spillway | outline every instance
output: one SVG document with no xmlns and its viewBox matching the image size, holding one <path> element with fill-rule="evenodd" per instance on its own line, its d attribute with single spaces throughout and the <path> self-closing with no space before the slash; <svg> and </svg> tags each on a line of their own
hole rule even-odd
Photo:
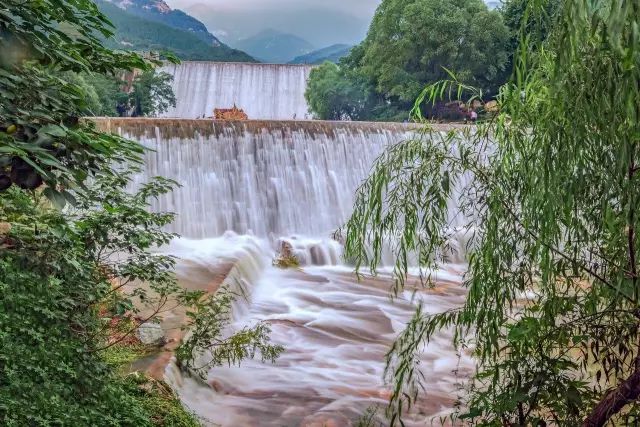
<svg viewBox="0 0 640 427">
<path fill-rule="evenodd" d="M 151 176 L 162 176 L 176 180 L 182 187 L 155 202 L 153 209 L 179 213 L 170 230 L 190 238 L 204 238 L 222 235 L 226 230 L 263 237 L 295 234 L 327 236 L 344 222 L 351 211 L 356 188 L 368 174 L 373 162 L 386 146 L 411 136 L 411 125 L 391 123 L 383 124 L 352 122 L 255 121 L 237 122 L 200 120 L 134 119 L 103 119 L 99 122 L 102 127 L 139 141 L 152 150 L 146 153 L 145 170 L 134 178 L 135 183 L 147 182 Z"/>
<path fill-rule="evenodd" d="M 230 108 L 234 105 L 244 110 L 251 119 L 291 120 L 295 119 L 302 120 L 309 116 L 308 108 L 304 95 L 307 82 L 312 66 L 302 65 L 230 63 L 185 61 L 179 64 L 164 65 L 161 70 L 173 76 L 172 87 L 176 96 L 177 103 L 175 108 L 170 108 L 163 116 L 168 117 L 194 119 L 201 117 L 212 117 L 214 108 Z"/>
<path fill-rule="evenodd" d="M 179 181 L 182 187 L 154 202 L 153 210 L 177 212 L 178 216 L 170 230 L 183 235 L 164 250 L 178 259 L 177 274 L 182 285 L 206 290 L 224 265 L 234 265 L 232 281 L 242 283 L 247 297 L 234 305 L 232 331 L 266 320 L 271 326 L 273 343 L 284 345 L 285 351 L 274 364 L 264 364 L 257 360 L 244 361 L 241 366 L 211 367 L 204 383 L 169 364 L 165 376 L 187 407 L 199 416 L 205 426 L 242 427 L 308 427 L 357 425 L 359 416 L 372 407 L 383 408 L 389 396 L 389 385 L 383 381 L 384 354 L 414 312 L 414 297 L 424 301 L 429 312 L 438 312 L 461 305 L 465 294 L 460 285 L 464 265 L 447 265 L 433 274 L 438 286 L 414 295 L 408 291 L 393 301 L 389 298 L 390 271 L 383 269 L 380 276 L 359 281 L 341 258 L 342 247 L 331 235 L 350 215 L 356 189 L 368 174 L 376 157 L 388 146 L 416 135 L 414 125 L 389 123 L 291 121 L 261 121 L 229 122 L 206 120 L 143 119 L 95 119 L 100 128 L 138 141 L 148 147 L 143 170 L 134 177 L 133 187 L 159 175 Z M 454 404 L 459 375 L 469 373 L 473 363 L 467 354 L 455 354 L 450 345 L 451 335 L 445 332 L 435 337 L 420 362 L 420 369 L 427 379 L 425 396 L 405 419 L 407 426 L 423 426 L 446 414 Z M 281 270 L 271 264 L 282 241 L 287 241 L 302 264 L 300 269 Z M 374 418 L 384 423 L 382 408 Z"/>
</svg>

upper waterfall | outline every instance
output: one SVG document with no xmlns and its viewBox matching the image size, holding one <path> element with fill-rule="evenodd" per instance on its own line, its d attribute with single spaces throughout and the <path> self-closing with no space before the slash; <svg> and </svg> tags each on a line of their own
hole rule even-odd
<svg viewBox="0 0 640 427">
<path fill-rule="evenodd" d="M 231 108 L 234 104 L 245 111 L 251 119 L 265 119 L 280 120 L 303 119 L 309 116 L 308 108 L 304 95 L 307 82 L 312 66 L 303 65 L 198 62 L 185 61 L 177 65 L 173 64 L 165 65 L 161 70 L 172 75 L 174 79 L 172 85 L 177 101 L 175 108 L 170 108 L 163 116 L 168 117 L 194 119 L 201 117 L 212 117 L 214 108 Z"/>
</svg>

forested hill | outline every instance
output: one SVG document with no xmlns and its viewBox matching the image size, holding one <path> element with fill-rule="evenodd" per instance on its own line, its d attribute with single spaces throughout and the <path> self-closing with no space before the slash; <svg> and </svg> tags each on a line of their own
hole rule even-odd
<svg viewBox="0 0 640 427">
<path fill-rule="evenodd" d="M 239 41 L 234 45 L 263 62 L 286 64 L 293 59 L 301 55 L 307 54 L 315 49 L 309 42 L 295 35 L 271 29 L 266 29 L 248 38 Z"/>
<path fill-rule="evenodd" d="M 299 56 L 290 61 L 290 64 L 320 64 L 326 61 L 337 63 L 341 58 L 348 55 L 353 47 L 345 44 L 336 44 L 331 46 L 311 52 L 307 54 Z"/>
<path fill-rule="evenodd" d="M 198 60 L 244 62 L 256 62 L 254 58 L 244 52 L 229 47 L 210 34 L 201 22 L 181 11 L 170 9 L 163 1 L 147 0 L 131 0 L 120 2 L 112 2 L 105 0 L 96 0 L 97 5 L 116 27 L 115 37 L 107 41 L 107 45 L 112 48 L 142 51 L 170 51 L 183 60 Z"/>
</svg>

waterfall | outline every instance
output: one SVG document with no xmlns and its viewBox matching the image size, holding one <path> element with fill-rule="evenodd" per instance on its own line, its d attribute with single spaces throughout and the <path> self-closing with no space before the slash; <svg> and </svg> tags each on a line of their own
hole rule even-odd
<svg viewBox="0 0 640 427">
<path fill-rule="evenodd" d="M 285 346 L 285 351 L 274 364 L 264 364 L 259 360 L 245 360 L 241 366 L 212 366 L 204 383 L 169 365 L 164 375 L 184 404 L 208 426 L 239 427 L 323 426 L 350 426 L 372 405 L 385 406 L 390 392 L 383 379 L 385 353 L 414 312 L 414 297 L 423 301 L 428 312 L 435 313 L 462 305 L 466 294 L 460 283 L 464 265 L 447 265 L 432 274 L 437 286 L 422 290 L 414 277 L 409 289 L 418 289 L 416 296 L 408 290 L 393 301 L 388 296 L 393 280 L 387 268 L 376 277 L 355 278 L 351 267 L 342 264 L 340 243 L 331 238 L 332 232 L 349 217 L 358 185 L 367 177 L 377 156 L 388 146 L 415 135 L 414 125 L 382 123 L 297 121 L 230 121 L 155 119 L 95 119 L 98 127 L 141 142 L 149 148 L 142 171 L 134 177 L 133 187 L 159 175 L 176 180 L 183 186 L 155 201 L 151 209 L 178 213 L 171 230 L 184 236 L 164 249 L 179 260 L 176 272 L 180 284 L 191 289 L 207 289 L 221 282 L 219 271 L 227 271 L 223 286 L 242 285 L 248 296 L 234 304 L 231 331 L 239 331 L 262 320 L 270 325 L 272 343 Z M 466 352 L 456 356 L 451 347 L 452 332 L 446 331 L 434 337 L 427 352 L 421 356 L 420 369 L 427 380 L 425 394 L 405 420 L 407 427 L 427 426 L 436 417 L 446 415 L 455 403 L 456 388 L 461 376 L 469 375 L 474 363 Z M 270 265 L 277 249 L 285 243 L 301 262 L 302 268 L 282 269 Z"/>
<path fill-rule="evenodd" d="M 269 119 L 278 120 L 305 119 L 309 114 L 304 94 L 311 67 L 306 65 L 292 65 L 236 63 L 195 62 L 186 61 L 179 64 L 164 65 L 161 70 L 172 75 L 174 79 L 172 85 L 178 104 L 165 113 L 163 117 L 189 118 L 212 117 L 214 108 L 231 108 L 234 104 L 245 111 L 250 119 Z"/>
<path fill-rule="evenodd" d="M 154 151 L 147 151 L 144 171 L 134 177 L 135 184 L 146 182 L 153 176 L 163 176 L 177 181 L 182 187 L 156 201 L 153 206 L 155 210 L 175 212 L 179 215 L 169 230 L 190 238 L 216 237 L 229 230 L 242 234 L 250 233 L 260 237 L 273 237 L 299 235 L 327 237 L 345 222 L 351 212 L 356 189 L 367 176 L 374 161 L 386 146 L 411 136 L 410 125 L 348 122 L 217 122 L 206 120 L 179 121 L 151 119 L 104 119 L 102 125 L 140 142 Z"/>
</svg>

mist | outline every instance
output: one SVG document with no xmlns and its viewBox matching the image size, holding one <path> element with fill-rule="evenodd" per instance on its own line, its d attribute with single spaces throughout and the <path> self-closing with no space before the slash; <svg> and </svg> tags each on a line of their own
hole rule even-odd
<svg viewBox="0 0 640 427">
<path fill-rule="evenodd" d="M 380 0 L 216 0 L 167 0 L 171 7 L 181 9 L 202 21 L 212 33 L 223 41 L 232 45 L 237 40 L 251 36 L 265 29 L 273 29 L 298 36 L 305 39 L 318 48 L 337 43 L 356 44 L 365 37 L 371 19 Z"/>
</svg>

